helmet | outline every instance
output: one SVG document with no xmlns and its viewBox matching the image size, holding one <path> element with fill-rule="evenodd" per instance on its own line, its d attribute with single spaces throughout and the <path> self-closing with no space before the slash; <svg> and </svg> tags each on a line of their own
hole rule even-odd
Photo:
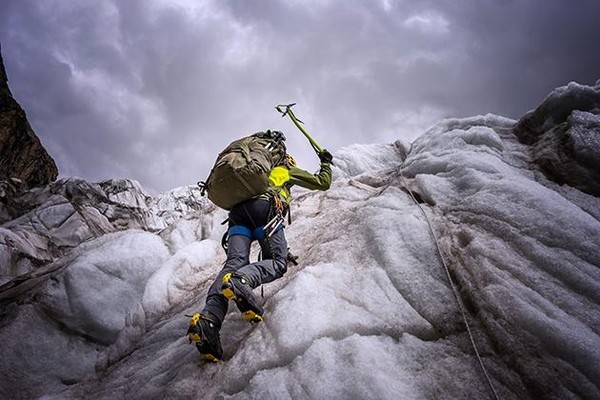
<svg viewBox="0 0 600 400">
<path fill-rule="evenodd" d="M 285 158 L 285 162 L 288 167 L 297 167 L 297 163 L 295 159 L 292 155 L 288 154 L 286 154 Z"/>
</svg>

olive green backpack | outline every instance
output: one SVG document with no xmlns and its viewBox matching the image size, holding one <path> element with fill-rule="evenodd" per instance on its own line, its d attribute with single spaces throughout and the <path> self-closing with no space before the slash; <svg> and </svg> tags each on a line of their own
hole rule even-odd
<svg viewBox="0 0 600 400">
<path fill-rule="evenodd" d="M 283 163 L 285 159 L 286 149 L 284 141 L 285 137 L 282 132 L 269 130 L 265 132 L 259 132 L 235 141 L 230 144 L 220 153 L 206 181 L 198 183 L 202 189 L 202 194 L 207 194 L 209 199 L 217 206 L 226 210 L 230 210 L 236 204 L 268 192 L 269 188 L 269 174 L 273 168 Z"/>
</svg>

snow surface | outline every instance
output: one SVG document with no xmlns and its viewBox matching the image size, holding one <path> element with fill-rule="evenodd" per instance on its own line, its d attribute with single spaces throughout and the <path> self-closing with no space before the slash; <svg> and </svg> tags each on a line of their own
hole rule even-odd
<svg viewBox="0 0 600 400">
<path fill-rule="evenodd" d="M 351 146 L 336 152 L 335 180 L 329 192 L 294 191 L 293 224 L 285 229 L 292 252 L 300 256 L 300 263 L 281 279 L 264 286 L 265 321 L 253 327 L 242 321 L 232 305 L 221 332 L 225 361 L 205 364 L 184 337 L 189 314 L 200 310 L 209 286 L 226 258 L 219 246 L 226 214 L 201 199 L 196 188 L 186 186 L 152 199 L 133 181 L 112 181 L 86 186 L 82 193 L 96 192 L 101 202 L 36 194 L 31 211 L 0 226 L 0 237 L 14 249 L 0 255 L 14 263 L 34 257 L 42 266 L 5 270 L 11 280 L 0 288 L 2 349 L 0 398 L 67 398 L 380 399 L 423 399 L 492 398 L 492 393 L 476 358 L 429 227 L 429 220 L 467 311 L 474 338 L 494 388 L 502 399 L 545 398 L 553 399 L 600 398 L 600 199 L 576 188 L 553 182 L 533 163 L 531 146 L 519 142 L 513 131 L 516 121 L 490 115 L 442 121 L 409 146 L 402 143 Z M 594 157 L 598 112 L 588 109 L 571 113 L 582 154 Z M 69 236 L 64 224 L 70 217 L 79 220 L 80 236 Z M 54 237 L 71 245 L 61 254 L 48 248 Z M 83 202 L 94 217 L 80 220 Z M 550 119 L 551 108 L 544 110 L 543 125 Z"/>
</svg>

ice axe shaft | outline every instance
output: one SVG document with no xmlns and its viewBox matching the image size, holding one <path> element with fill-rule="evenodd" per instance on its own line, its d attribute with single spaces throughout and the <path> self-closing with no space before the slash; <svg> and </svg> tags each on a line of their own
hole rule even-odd
<svg viewBox="0 0 600 400">
<path fill-rule="evenodd" d="M 303 122 L 298 119 L 293 112 L 292 107 L 297 103 L 291 103 L 293 104 L 281 105 L 276 106 L 276 110 L 282 114 L 282 117 L 289 116 L 292 121 L 296 126 L 304 135 L 308 140 L 311 145 L 315 151 L 319 154 L 324 150 L 310 135 L 304 128 L 302 125 Z"/>
</svg>

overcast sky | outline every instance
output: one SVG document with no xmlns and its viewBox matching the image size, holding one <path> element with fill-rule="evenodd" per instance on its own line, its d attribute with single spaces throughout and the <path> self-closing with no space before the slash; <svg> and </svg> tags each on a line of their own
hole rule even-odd
<svg viewBox="0 0 600 400">
<path fill-rule="evenodd" d="M 319 143 L 333 151 L 348 144 L 412 140 L 442 118 L 494 113 L 516 119 L 537 106 L 552 89 L 572 81 L 592 85 L 600 76 L 600 0 L 371 0 L 204 1 L 194 0 L 1 0 L 0 5 L 0 41 L 11 90 L 28 115 L 30 123 L 57 164 L 62 177 L 77 176 L 96 181 L 119 176 L 138 180 L 151 194 L 205 179 L 219 151 L 232 140 L 258 130 L 278 129 L 287 133 L 289 149 L 310 171 L 318 166 L 314 152 L 288 119 L 282 119 L 273 108 L 280 103 L 297 102 L 295 111 Z"/>
</svg>

